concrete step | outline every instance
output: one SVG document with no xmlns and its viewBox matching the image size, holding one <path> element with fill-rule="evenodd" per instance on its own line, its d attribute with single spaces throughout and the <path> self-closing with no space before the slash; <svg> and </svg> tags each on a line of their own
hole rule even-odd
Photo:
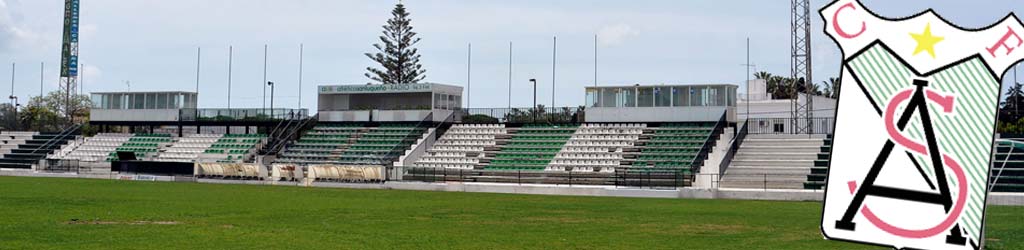
<svg viewBox="0 0 1024 250">
<path fill-rule="evenodd" d="M 735 155 L 734 160 L 749 159 L 781 160 L 812 160 L 812 161 L 817 159 L 817 153 L 789 153 L 767 152 L 748 152 L 740 151 Z"/>
<path fill-rule="evenodd" d="M 741 159 L 734 159 L 730 165 L 737 166 L 744 166 L 765 167 L 769 166 L 786 167 L 805 167 L 809 168 L 814 166 L 814 160 L 778 160 L 756 159 L 748 159 L 745 158 Z"/>
<path fill-rule="evenodd" d="M 820 134 L 806 135 L 808 134 L 748 134 L 747 139 L 825 139 L 827 135 Z"/>
<path fill-rule="evenodd" d="M 788 182 L 803 182 L 807 180 L 807 175 L 790 175 L 768 174 L 759 175 L 753 174 L 748 175 L 736 174 L 728 174 L 722 178 L 724 180 L 733 181 L 756 182 L 762 182 L 766 180 L 770 182 L 777 182 L 781 181 Z"/>
<path fill-rule="evenodd" d="M 762 182 L 748 181 L 728 181 L 724 180 L 718 184 L 722 188 L 735 188 L 758 189 L 803 189 L 803 182 L 775 181 Z"/>
<path fill-rule="evenodd" d="M 730 166 L 727 170 L 726 175 L 734 174 L 739 175 L 762 175 L 766 174 L 783 175 L 803 175 L 805 176 L 811 173 L 811 167 L 767 167 L 745 166 Z"/>
<path fill-rule="evenodd" d="M 824 142 L 820 140 L 813 140 L 799 139 L 787 140 L 765 139 L 748 139 L 743 141 L 742 145 L 759 146 L 820 146 L 824 145 Z"/>
<path fill-rule="evenodd" d="M 821 152 L 821 148 L 818 146 L 788 146 L 784 145 L 764 146 L 755 146 L 744 144 L 740 148 L 738 152 L 749 152 L 772 153 L 808 153 L 808 154 Z"/>
</svg>

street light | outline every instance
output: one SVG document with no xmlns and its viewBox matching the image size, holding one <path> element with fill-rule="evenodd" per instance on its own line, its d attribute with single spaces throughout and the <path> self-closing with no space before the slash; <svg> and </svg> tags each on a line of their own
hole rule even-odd
<svg viewBox="0 0 1024 250">
<path fill-rule="evenodd" d="M 273 119 L 274 107 L 274 83 L 271 81 L 266 82 L 271 89 L 270 108 L 270 118 Z"/>
<path fill-rule="evenodd" d="M 19 125 L 17 113 L 18 111 L 18 107 L 20 107 L 20 103 L 18 101 L 18 97 L 16 96 L 11 95 L 10 97 L 9 95 L 9 100 L 12 100 L 14 104 L 14 109 L 13 107 L 14 113 L 15 126 Z"/>
<path fill-rule="evenodd" d="M 536 110 L 537 108 L 537 103 L 536 99 L 537 93 L 536 89 L 537 83 L 536 79 L 529 79 L 533 86 L 533 105 L 532 109 L 534 109 L 534 115 L 533 119 L 535 123 L 537 114 L 540 111 Z"/>
</svg>

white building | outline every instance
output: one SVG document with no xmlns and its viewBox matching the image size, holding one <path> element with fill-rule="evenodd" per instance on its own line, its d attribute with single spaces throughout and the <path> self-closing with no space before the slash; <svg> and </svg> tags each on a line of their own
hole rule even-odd
<svg viewBox="0 0 1024 250">
<path fill-rule="evenodd" d="M 773 99 L 767 91 L 765 79 L 748 80 L 749 94 L 745 96 L 742 94 L 738 95 L 736 110 L 738 122 L 748 119 L 757 124 L 752 124 L 753 128 L 759 131 L 782 133 L 790 133 L 797 132 L 792 129 L 795 125 L 805 126 L 808 122 L 812 124 L 811 129 L 817 133 L 824 131 L 831 131 L 835 116 L 837 100 L 821 96 L 811 96 L 811 120 L 805 119 L 794 120 L 793 113 L 794 105 L 804 105 L 807 101 L 807 95 L 800 95 L 796 101 L 789 99 Z"/>
</svg>

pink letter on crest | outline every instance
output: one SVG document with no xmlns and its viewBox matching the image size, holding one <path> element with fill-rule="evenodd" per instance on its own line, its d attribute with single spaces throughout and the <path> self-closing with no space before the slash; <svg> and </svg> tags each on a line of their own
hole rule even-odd
<svg viewBox="0 0 1024 250">
<path fill-rule="evenodd" d="M 1007 50 L 1006 55 L 1008 55 L 1016 48 L 1021 46 L 1024 42 L 1021 38 L 1012 28 L 1008 26 L 1008 32 L 995 44 L 991 47 L 985 49 L 994 57 L 996 57 L 995 53 L 999 47 L 1003 47 Z M 1018 40 L 1016 47 L 1011 47 L 1007 42 L 1012 36 Z"/>
<path fill-rule="evenodd" d="M 845 32 L 840 26 L 838 22 L 838 16 L 844 9 L 849 8 L 856 10 L 856 7 L 851 3 L 847 3 L 839 8 L 834 14 L 832 21 L 833 25 L 832 25 L 834 29 L 838 35 L 844 38 L 851 39 L 856 37 L 864 33 L 866 29 L 866 23 L 862 21 L 862 26 L 859 32 L 855 34 L 850 34 Z"/>
</svg>

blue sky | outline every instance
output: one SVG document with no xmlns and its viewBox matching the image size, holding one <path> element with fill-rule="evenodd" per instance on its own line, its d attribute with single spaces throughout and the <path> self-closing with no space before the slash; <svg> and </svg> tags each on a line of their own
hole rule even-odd
<svg viewBox="0 0 1024 250">
<path fill-rule="evenodd" d="M 529 77 L 540 81 L 538 100 L 551 100 L 551 70 L 552 36 L 558 36 L 558 60 L 555 86 L 556 106 L 574 106 L 583 104 L 583 87 L 594 84 L 594 34 L 599 35 L 599 85 L 682 83 L 742 83 L 745 78 L 745 38 L 751 37 L 751 59 L 759 71 L 789 74 L 789 1 L 680 1 L 660 0 L 638 1 L 533 1 L 407 0 L 415 29 L 423 40 L 419 46 L 429 82 L 466 85 L 466 44 L 473 43 L 473 68 L 470 107 L 503 107 L 507 105 L 508 47 L 510 40 L 514 47 L 512 106 L 530 106 Z M 278 83 L 276 103 L 298 106 L 298 44 L 305 44 L 303 107 L 315 108 L 315 84 L 367 83 L 363 73 L 373 63 L 362 54 L 370 51 L 395 2 L 385 1 L 285 0 L 83 0 L 81 53 L 86 91 L 124 91 L 129 80 L 132 90 L 195 90 L 196 47 L 203 47 L 200 94 L 200 107 L 226 107 L 228 45 L 235 47 L 232 107 L 261 107 L 264 43 L 270 46 L 269 80 Z M 24 97 L 39 94 L 39 63 L 46 62 L 44 85 L 46 91 L 56 90 L 63 0 L 0 0 L 0 64 L 0 94 L 9 94 L 10 62 L 18 63 L 14 94 Z M 907 16 L 931 7 L 947 18 L 965 27 L 983 27 L 1024 6 L 1015 1 L 893 1 L 871 0 L 862 2 L 878 14 L 893 17 Z M 813 55 L 816 82 L 838 75 L 839 49 L 822 35 L 820 18 L 814 13 Z M 820 8 L 829 1 L 812 1 L 812 8 Z"/>
</svg>

